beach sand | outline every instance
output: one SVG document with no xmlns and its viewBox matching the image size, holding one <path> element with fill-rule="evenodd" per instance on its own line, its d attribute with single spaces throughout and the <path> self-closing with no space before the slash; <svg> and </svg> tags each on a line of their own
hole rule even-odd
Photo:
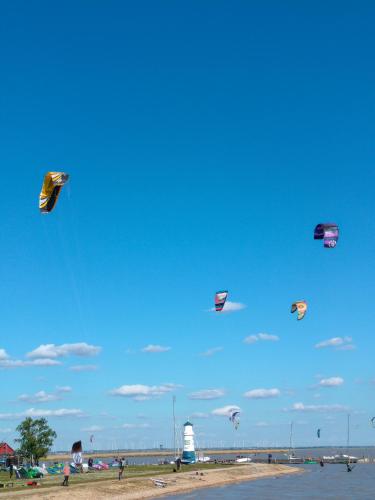
<svg viewBox="0 0 375 500">
<path fill-rule="evenodd" d="M 151 499 L 166 495 L 184 493 L 201 488 L 222 486 L 240 482 L 302 472 L 299 468 L 289 466 L 272 464 L 247 464 L 238 466 L 228 466 L 220 469 L 206 470 L 201 475 L 191 471 L 174 474 L 167 474 L 153 477 L 167 482 L 166 488 L 157 487 L 150 478 L 125 478 L 121 481 L 111 479 L 93 482 L 87 482 L 66 487 L 57 486 L 39 489 L 16 491 L 12 492 L 8 490 L 5 495 L 7 499 L 26 497 L 33 499 L 48 500 L 82 500 L 117 499 L 136 500 Z"/>
</svg>

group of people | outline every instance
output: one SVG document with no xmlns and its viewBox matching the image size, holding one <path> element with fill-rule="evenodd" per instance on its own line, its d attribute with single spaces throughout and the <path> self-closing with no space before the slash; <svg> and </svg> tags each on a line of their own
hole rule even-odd
<svg viewBox="0 0 375 500">
<path fill-rule="evenodd" d="M 117 458 L 116 460 L 118 463 L 118 480 L 121 480 L 124 472 L 125 466 L 128 466 L 127 461 L 124 456 L 121 459 Z M 62 486 L 69 486 L 69 482 L 70 472 L 71 474 L 70 466 L 68 462 L 66 462 L 63 469 L 64 480 L 63 481 Z M 93 459 L 89 457 L 88 462 L 88 466 L 91 467 L 93 466 Z"/>
</svg>

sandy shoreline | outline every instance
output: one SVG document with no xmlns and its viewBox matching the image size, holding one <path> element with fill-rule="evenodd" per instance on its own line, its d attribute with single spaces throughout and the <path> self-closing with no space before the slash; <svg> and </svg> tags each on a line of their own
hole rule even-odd
<svg viewBox="0 0 375 500">
<path fill-rule="evenodd" d="M 135 478 L 125 479 L 120 482 L 114 479 L 72 485 L 67 488 L 56 486 L 41 489 L 14 491 L 8 490 L 4 495 L 7 499 L 23 497 L 46 500 L 89 500 L 110 499 L 145 500 L 173 494 L 185 493 L 197 489 L 220 486 L 258 479 L 302 472 L 299 468 L 289 466 L 272 464 L 245 464 L 247 465 L 234 466 L 204 471 L 203 475 L 190 471 L 174 474 L 162 474 L 154 477 L 168 483 L 165 488 L 156 487 L 150 478 Z"/>
</svg>

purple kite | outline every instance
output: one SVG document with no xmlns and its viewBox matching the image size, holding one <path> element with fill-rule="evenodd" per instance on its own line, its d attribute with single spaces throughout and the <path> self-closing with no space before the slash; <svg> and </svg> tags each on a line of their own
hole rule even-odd
<svg viewBox="0 0 375 500">
<path fill-rule="evenodd" d="M 324 248 L 333 248 L 336 246 L 339 236 L 339 229 L 336 223 L 324 223 L 323 224 L 319 224 L 315 227 L 314 234 L 314 239 L 324 239 Z"/>
</svg>

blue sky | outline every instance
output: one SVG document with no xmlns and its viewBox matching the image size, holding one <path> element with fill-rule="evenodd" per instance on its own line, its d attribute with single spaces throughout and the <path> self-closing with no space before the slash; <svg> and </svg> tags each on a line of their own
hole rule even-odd
<svg viewBox="0 0 375 500">
<path fill-rule="evenodd" d="M 1 322 L 0 367 L 3 382 L 0 418 L 0 438 L 13 442 L 15 425 L 26 415 L 45 414 L 58 434 L 56 449 L 68 448 L 73 440 L 83 439 L 87 448 L 89 434 L 94 433 L 96 447 L 172 445 L 172 395 L 177 397 L 176 411 L 179 425 L 189 417 L 194 423 L 199 445 L 287 445 L 290 422 L 294 420 L 296 445 L 316 445 L 315 428 L 322 427 L 321 445 L 346 443 L 346 413 L 352 414 L 352 444 L 373 444 L 373 431 L 367 422 L 374 413 L 374 229 L 374 127 L 373 4 L 369 2 L 260 3 L 240 2 L 66 2 L 60 6 L 42 2 L 13 2 L 3 8 L 0 35 L 3 73 L 1 81 L 1 188 L 2 239 L 0 265 Z M 71 175 L 53 213 L 43 217 L 38 210 L 38 196 L 45 171 L 62 169 Z M 328 221 L 338 222 L 341 231 L 338 246 L 330 251 L 312 237 L 315 224 Z M 230 301 L 247 306 L 227 314 L 212 313 L 214 292 L 228 288 Z M 235 432 L 226 417 L 211 413 L 233 404 L 242 408 L 240 428 Z M 290 315 L 291 302 L 305 298 L 310 306 L 303 322 Z M 314 347 L 335 338 L 325 347 Z"/>
</svg>

